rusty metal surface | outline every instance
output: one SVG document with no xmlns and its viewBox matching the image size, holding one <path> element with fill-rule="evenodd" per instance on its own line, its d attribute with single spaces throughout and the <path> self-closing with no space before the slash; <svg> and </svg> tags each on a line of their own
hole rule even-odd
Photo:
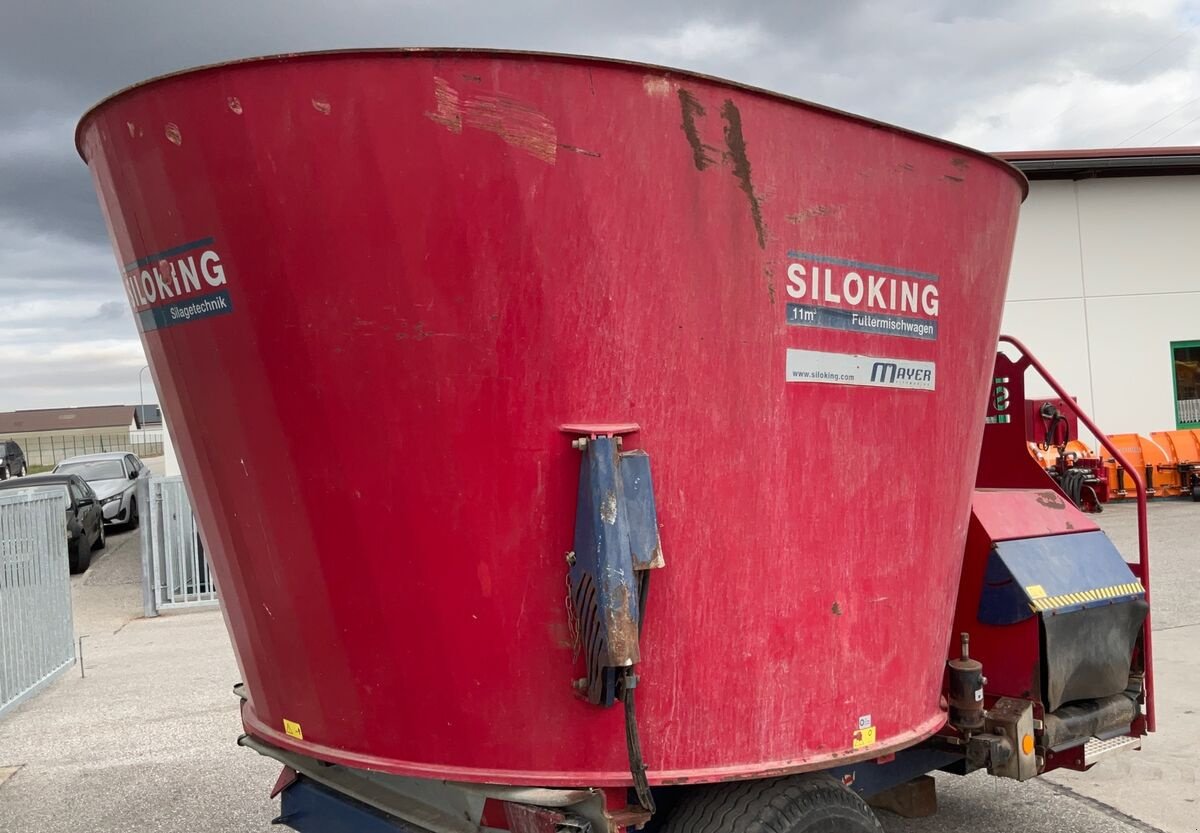
<svg viewBox="0 0 1200 833">
<path fill-rule="evenodd" d="M 560 833 L 559 827 L 566 819 L 565 814 L 560 811 L 542 807 L 506 802 L 504 806 L 505 814 L 511 833 Z"/>
<path fill-rule="evenodd" d="M 671 564 L 655 578 L 637 702 L 651 782 L 707 781 L 814 769 L 890 753 L 934 732 L 946 718 L 938 703 L 982 423 L 969 419 L 949 438 L 927 431 L 936 413 L 983 414 L 1023 181 L 989 157 L 814 106 L 696 76 L 612 62 L 471 52 L 378 52 L 258 60 L 163 79 L 118 95 L 86 116 L 78 136 L 99 192 L 158 389 L 170 416 L 250 698 L 243 718 L 252 735 L 317 758 L 414 776 L 549 786 L 628 784 L 620 715 L 579 702 L 564 598 L 562 555 L 571 547 L 578 460 L 559 425 L 639 424 L 624 449 L 652 451 L 661 545 Z M 798 325 L 788 307 L 804 306 L 845 322 L 889 289 L 921 335 Z M 795 374 L 815 354 L 869 362 L 859 384 Z M 876 484 L 903 448 L 906 476 L 938 487 L 922 501 Z M 353 489 L 312 464 L 313 437 L 325 437 L 330 458 L 354 462 Z M 808 269 L 804 288 L 788 275 Z"/>
</svg>

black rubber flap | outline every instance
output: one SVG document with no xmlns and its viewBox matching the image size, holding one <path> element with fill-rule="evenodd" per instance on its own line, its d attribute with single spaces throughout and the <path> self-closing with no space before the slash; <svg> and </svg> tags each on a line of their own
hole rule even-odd
<svg viewBox="0 0 1200 833">
<path fill-rule="evenodd" d="M 1133 649 L 1148 611 L 1148 605 L 1142 598 L 1058 614 L 1042 613 L 1044 644 L 1045 709 L 1055 712 L 1065 703 L 1081 700 L 1096 700 L 1117 694 L 1125 690 L 1129 681 Z"/>
</svg>

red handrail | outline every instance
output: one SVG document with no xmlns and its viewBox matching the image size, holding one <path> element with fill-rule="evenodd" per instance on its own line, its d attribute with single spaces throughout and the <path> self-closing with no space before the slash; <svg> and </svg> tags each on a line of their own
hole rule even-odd
<svg viewBox="0 0 1200 833">
<path fill-rule="evenodd" d="M 1143 475 L 1130 465 L 1109 439 L 1078 406 L 1075 401 L 1032 354 L 1024 344 L 1014 337 L 1001 335 L 998 341 L 1009 344 L 1019 351 L 1030 366 L 1034 368 L 1062 402 L 1070 409 L 1114 459 L 1132 478 L 1136 487 L 1138 534 L 1138 560 L 1141 583 L 1145 591 L 1146 602 L 1150 603 L 1150 571 L 1148 537 L 1147 494 Z M 1155 731 L 1156 724 L 1153 691 L 1151 621 L 1149 611 L 1143 625 L 1143 645 L 1146 682 L 1147 727 L 1149 731 Z"/>
</svg>

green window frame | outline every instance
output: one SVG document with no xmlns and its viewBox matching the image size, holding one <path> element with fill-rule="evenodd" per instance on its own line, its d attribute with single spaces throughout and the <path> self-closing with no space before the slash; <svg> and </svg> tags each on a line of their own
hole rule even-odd
<svg viewBox="0 0 1200 833">
<path fill-rule="evenodd" d="M 1181 363 L 1176 351 L 1183 350 L 1194 351 L 1196 361 L 1200 364 L 1200 340 L 1174 341 L 1170 343 L 1171 373 L 1173 388 L 1173 402 L 1177 429 L 1200 429 L 1200 407 L 1189 408 L 1186 413 L 1180 405 Z M 1194 373 L 1194 383 L 1184 388 L 1184 394 L 1196 394 L 1185 397 L 1188 402 L 1200 401 L 1200 366 Z M 1185 364 L 1182 371 L 1186 372 Z"/>
</svg>

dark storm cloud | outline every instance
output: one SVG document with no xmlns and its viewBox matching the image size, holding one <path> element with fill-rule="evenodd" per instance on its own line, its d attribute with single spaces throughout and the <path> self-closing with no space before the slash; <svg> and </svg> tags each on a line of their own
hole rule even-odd
<svg viewBox="0 0 1200 833">
<path fill-rule="evenodd" d="M 0 388 L 15 405 L 53 405 L 75 386 L 91 401 L 130 399 L 142 360 L 88 174 L 73 148 L 73 125 L 88 106 L 125 85 L 184 67 L 258 54 L 362 46 L 481 46 L 589 53 L 664 63 L 740 80 L 930 132 L 998 148 L 1114 143 L 1179 105 L 1181 115 L 1162 124 L 1163 135 L 1195 116 L 1185 105 L 1200 94 L 1196 86 L 1196 8 L 1167 0 L 1058 1 L 1008 0 L 973 4 L 952 0 L 801 2 L 779 0 L 568 3 L 534 0 L 493 3 L 354 0 L 319 7 L 290 0 L 215 0 L 203 3 L 120 0 L 104 3 L 0 1 L 0 123 L 0 295 L 21 323 L 0 334 Z M 80 355 L 93 355 L 102 366 L 81 370 Z"/>
<path fill-rule="evenodd" d="M 1088 10 L 1086 4 L 1053 4 L 1007 0 L 978 6 L 986 11 L 963 11 L 972 4 L 934 0 L 905 4 L 885 2 L 624 2 L 568 5 L 547 0 L 497 4 L 457 2 L 419 3 L 348 2 L 317 9 L 285 1 L 177 4 L 130 0 L 101 4 L 31 3 L 7 12 L 0 33 L 0 110 L 18 123 L 0 130 L 0 216 L 23 216 L 43 226 L 95 239 L 103 234 L 89 182 L 73 151 L 72 123 L 90 104 L 127 84 L 184 67 L 264 53 L 357 46 L 464 45 L 576 51 L 682 64 L 937 133 L 947 131 L 970 103 L 997 90 L 1081 72 L 1109 80 L 1132 80 L 1163 71 L 1163 61 L 1136 63 L 1148 47 L 1166 42 L 1179 31 L 1174 21 L 1133 12 Z M 13 141 L 26 143 L 19 154 L 4 151 Z"/>
<path fill-rule="evenodd" d="M 103 4 L 40 3 L 6 11 L 0 33 L 0 111 L 11 119 L 0 126 L 0 217 L 22 216 L 45 228 L 60 229 L 94 240 L 104 234 L 90 183 L 73 149 L 73 123 L 90 105 L 116 90 L 149 77 L 191 66 L 260 54 L 360 46 L 430 45 L 487 46 L 601 53 L 625 52 L 627 57 L 653 57 L 635 36 L 668 31 L 695 16 L 718 20 L 730 14 L 717 3 L 662 3 L 649 10 L 637 2 L 573 9 L 555 1 L 488 4 L 441 2 L 435 4 L 352 2 L 326 8 L 310 8 L 279 0 L 256 3 L 220 1 L 201 4 L 168 4 L 132 1 Z M 824 3 L 813 3 L 805 27 L 825 21 Z M 762 4 L 764 14 L 791 6 L 782 4 Z M 709 71 L 733 71 L 736 67 L 712 66 Z"/>
<path fill-rule="evenodd" d="M 59 232 L 85 240 L 102 243 L 106 242 L 106 232 L 92 185 L 85 169 L 74 154 L 47 154 L 10 163 L 0 163 L 0 222 L 33 224 L 42 231 Z"/>
</svg>

